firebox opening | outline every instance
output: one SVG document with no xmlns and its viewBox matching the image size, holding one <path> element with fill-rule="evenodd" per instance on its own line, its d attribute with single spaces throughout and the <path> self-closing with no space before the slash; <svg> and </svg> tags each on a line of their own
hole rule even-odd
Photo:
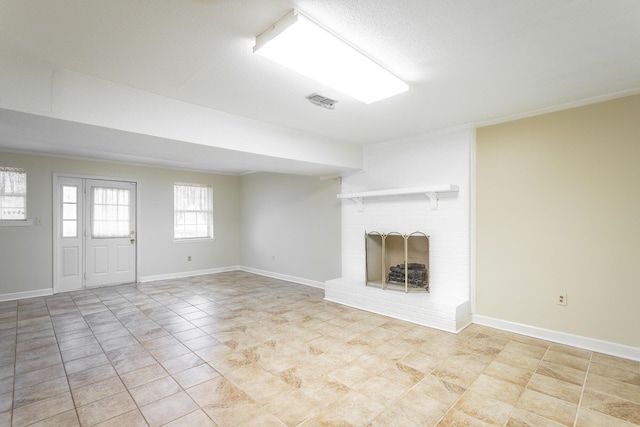
<svg viewBox="0 0 640 427">
<path fill-rule="evenodd" d="M 429 292 L 429 238 L 425 233 L 419 232 L 404 234 L 393 232 L 385 234 L 373 231 L 365 234 L 366 252 L 367 285 L 384 289 L 399 290 L 406 292 Z"/>
</svg>

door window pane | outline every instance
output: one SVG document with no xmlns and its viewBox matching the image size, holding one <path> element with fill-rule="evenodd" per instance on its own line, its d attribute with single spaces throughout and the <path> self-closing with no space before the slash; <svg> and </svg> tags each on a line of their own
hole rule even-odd
<svg viewBox="0 0 640 427">
<path fill-rule="evenodd" d="M 77 237 L 77 221 L 67 221 L 63 220 L 62 229 L 62 237 L 64 238 L 73 237 Z"/>
<path fill-rule="evenodd" d="M 63 186 L 63 203 L 77 203 L 77 198 L 78 188 L 75 186 L 65 186 L 67 185 Z"/>
<path fill-rule="evenodd" d="M 75 203 L 63 203 L 63 220 L 73 220 L 77 219 L 77 204 Z"/>
<path fill-rule="evenodd" d="M 93 187 L 92 194 L 92 238 L 118 238 L 130 236 L 130 219 L 129 210 L 130 190 L 117 188 Z"/>
</svg>

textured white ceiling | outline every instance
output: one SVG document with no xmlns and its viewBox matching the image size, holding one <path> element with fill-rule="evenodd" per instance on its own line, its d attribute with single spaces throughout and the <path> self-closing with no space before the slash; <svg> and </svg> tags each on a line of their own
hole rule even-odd
<svg viewBox="0 0 640 427">
<path fill-rule="evenodd" d="M 461 124 L 484 122 L 619 92 L 640 89 L 640 2 L 636 0 L 455 0 L 320 0 L 0 0 L 0 49 L 66 69 L 179 100 L 286 127 L 358 144 L 382 142 Z M 254 37 L 295 6 L 368 54 L 408 82 L 410 91 L 368 106 L 252 54 Z M 304 98 L 314 91 L 339 101 L 334 111 L 315 107 Z"/>
</svg>

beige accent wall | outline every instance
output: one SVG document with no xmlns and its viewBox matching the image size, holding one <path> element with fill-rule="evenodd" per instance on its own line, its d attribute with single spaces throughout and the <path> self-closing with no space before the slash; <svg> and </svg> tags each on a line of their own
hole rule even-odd
<svg viewBox="0 0 640 427">
<path fill-rule="evenodd" d="M 477 314 L 503 320 L 634 346 L 640 345 L 640 95 L 480 128 L 477 135 Z M 556 305 L 556 296 L 562 293 L 568 294 L 568 306 Z"/>
</svg>

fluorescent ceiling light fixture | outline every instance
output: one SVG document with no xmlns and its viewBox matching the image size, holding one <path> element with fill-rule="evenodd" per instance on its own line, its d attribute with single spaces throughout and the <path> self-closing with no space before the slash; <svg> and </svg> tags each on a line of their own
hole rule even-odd
<svg viewBox="0 0 640 427">
<path fill-rule="evenodd" d="M 408 90 L 408 85 L 403 81 L 380 65 L 294 9 L 258 36 L 254 48 L 254 52 L 361 101 L 368 104 L 387 98 Z"/>
</svg>

